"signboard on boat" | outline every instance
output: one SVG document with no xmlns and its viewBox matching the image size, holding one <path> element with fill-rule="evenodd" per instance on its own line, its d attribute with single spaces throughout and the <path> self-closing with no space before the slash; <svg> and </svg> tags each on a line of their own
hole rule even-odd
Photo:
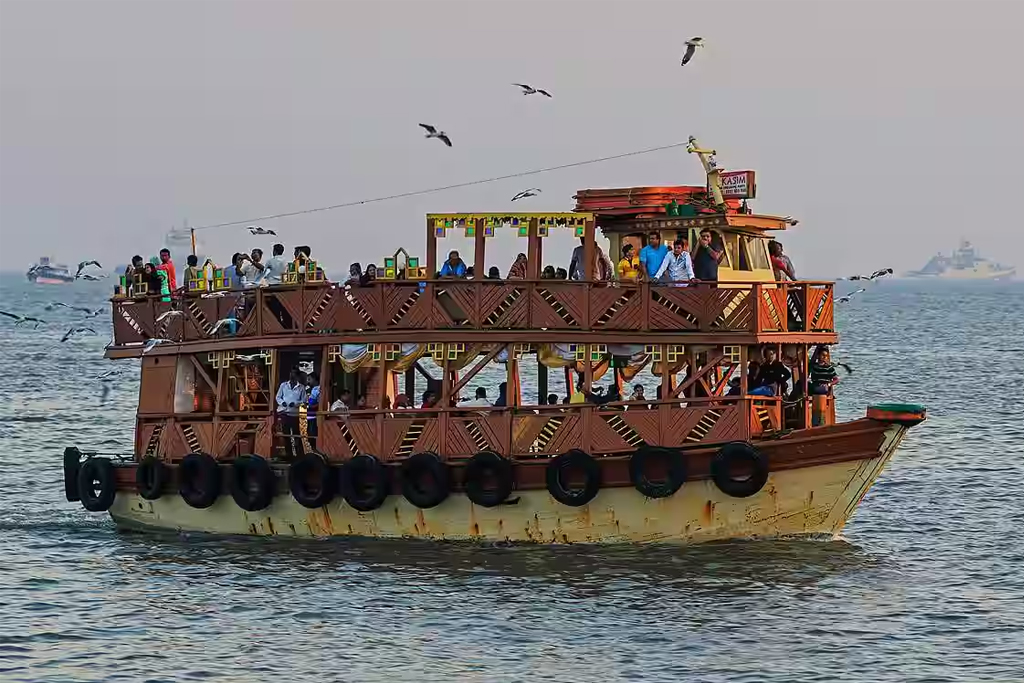
<svg viewBox="0 0 1024 683">
<path fill-rule="evenodd" d="M 756 194 L 755 171 L 740 171 L 720 172 L 719 176 L 721 183 L 721 189 L 723 198 L 728 199 L 754 199 Z"/>
</svg>

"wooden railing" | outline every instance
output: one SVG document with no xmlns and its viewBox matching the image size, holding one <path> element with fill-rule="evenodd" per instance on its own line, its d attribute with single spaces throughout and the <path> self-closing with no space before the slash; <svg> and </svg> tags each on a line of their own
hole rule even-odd
<svg viewBox="0 0 1024 683">
<path fill-rule="evenodd" d="M 554 455 L 576 448 L 595 454 L 630 454 L 643 444 L 685 448 L 744 439 L 784 427 L 781 398 L 714 397 L 598 406 L 587 404 L 510 408 L 463 408 L 383 411 L 356 411 L 346 415 L 327 413 L 321 415 L 316 448 L 333 460 L 344 460 L 360 453 L 370 453 L 385 461 L 404 458 L 416 452 L 432 451 L 447 459 L 467 458 L 485 449 L 510 457 L 525 458 Z M 136 456 L 155 455 L 173 463 L 191 452 L 205 452 L 225 461 L 247 452 L 272 457 L 282 452 L 282 436 L 276 435 L 273 415 L 215 417 L 208 415 L 183 414 L 140 417 L 136 435 Z"/>
<path fill-rule="evenodd" d="M 422 330 L 545 330 L 708 333 L 833 332 L 833 282 L 741 283 L 700 284 L 688 287 L 644 283 L 572 282 L 549 280 L 446 280 L 421 283 L 406 281 L 380 281 L 370 286 L 348 288 L 332 284 L 271 287 L 229 291 L 214 297 L 188 294 L 167 303 L 155 297 L 112 300 L 115 346 L 135 345 L 153 337 L 192 342 L 222 337 L 264 337 L 281 335 Z M 216 323 L 227 318 L 233 319 L 212 332 Z"/>
</svg>

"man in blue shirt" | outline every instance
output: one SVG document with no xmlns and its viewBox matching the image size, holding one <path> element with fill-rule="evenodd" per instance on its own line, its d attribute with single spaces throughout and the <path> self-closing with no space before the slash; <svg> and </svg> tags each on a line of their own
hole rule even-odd
<svg viewBox="0 0 1024 683">
<path fill-rule="evenodd" d="M 466 278 L 466 266 L 460 257 L 458 251 L 453 250 L 449 254 L 448 258 L 440 270 L 440 277 L 445 278 L 445 277 Z"/>
<path fill-rule="evenodd" d="M 654 280 L 665 259 L 668 252 L 668 245 L 662 244 L 660 233 L 653 230 L 648 236 L 648 244 L 641 249 L 639 256 L 644 272 L 648 280 Z"/>
</svg>

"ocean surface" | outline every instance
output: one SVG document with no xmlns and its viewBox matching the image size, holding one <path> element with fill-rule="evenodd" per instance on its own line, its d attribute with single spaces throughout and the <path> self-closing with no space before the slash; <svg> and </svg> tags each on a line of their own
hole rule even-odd
<svg viewBox="0 0 1024 683">
<path fill-rule="evenodd" d="M 724 543 L 679 549 L 478 546 L 411 542 L 246 540 L 118 533 L 106 515 L 88 513 L 64 498 L 60 456 L 67 445 L 122 452 L 130 450 L 138 380 L 131 376 L 102 403 L 96 375 L 113 366 L 101 354 L 111 335 L 109 312 L 87 321 L 98 332 L 59 343 L 62 332 L 82 319 L 76 312 L 40 310 L 52 299 L 95 308 L 104 304 L 108 282 L 38 287 L 8 274 L 0 277 L 0 310 L 41 315 L 49 324 L 36 330 L 0 318 L 0 516 L 0 681 L 611 681 L 636 679 L 702 681 L 1024 681 L 1024 283 L 879 283 L 837 311 L 843 340 L 834 355 L 855 368 L 838 390 L 843 418 L 861 416 L 867 403 L 890 400 L 924 403 L 930 420 L 913 431 L 838 541 Z"/>
</svg>

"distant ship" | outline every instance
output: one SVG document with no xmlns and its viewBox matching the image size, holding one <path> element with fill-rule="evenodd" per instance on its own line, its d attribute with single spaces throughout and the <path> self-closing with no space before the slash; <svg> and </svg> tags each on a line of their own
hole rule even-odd
<svg viewBox="0 0 1024 683">
<path fill-rule="evenodd" d="M 1012 278 L 1016 272 L 1014 267 L 996 263 L 980 256 L 970 242 L 962 239 L 959 248 L 948 256 L 942 253 L 936 254 L 922 269 L 905 273 L 905 277 L 921 279 L 987 280 L 1000 280 Z"/>
<path fill-rule="evenodd" d="M 25 275 L 30 282 L 41 284 L 61 284 L 74 282 L 75 278 L 66 265 L 52 263 L 50 257 L 41 257 L 38 263 L 31 266 Z"/>
</svg>

